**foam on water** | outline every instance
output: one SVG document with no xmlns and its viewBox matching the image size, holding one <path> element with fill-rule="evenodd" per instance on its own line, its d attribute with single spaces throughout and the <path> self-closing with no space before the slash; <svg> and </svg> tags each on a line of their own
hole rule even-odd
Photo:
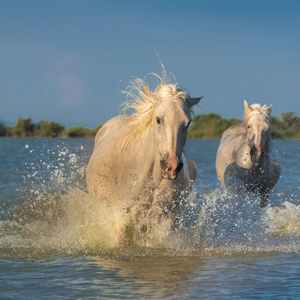
<svg viewBox="0 0 300 300">
<path fill-rule="evenodd" d="M 300 237 L 300 205 L 296 205 L 287 201 L 285 201 L 281 207 L 268 207 L 266 211 L 265 217 L 265 222 L 268 226 L 266 232 L 270 234 L 275 236 L 296 237 Z"/>
<path fill-rule="evenodd" d="M 236 255 L 252 253 L 277 251 L 300 252 L 300 207 L 285 200 L 281 208 L 269 206 L 261 210 L 256 197 L 231 195 L 219 187 L 209 192 L 202 192 L 201 185 L 194 186 L 189 202 L 175 228 L 171 228 L 169 221 L 153 219 L 147 213 L 140 215 L 140 207 L 134 205 L 129 211 L 123 207 L 113 207 L 91 197 L 86 190 L 84 177 L 86 161 L 83 163 L 79 154 L 72 153 L 65 147 L 60 147 L 40 154 L 40 158 L 36 163 L 25 162 L 24 185 L 30 187 L 21 192 L 21 196 L 5 218 L 0 220 L 0 248 L 1 258 L 21 257 L 34 259 L 42 257 L 69 255 L 138 255 L 166 255 L 190 255 L 194 254 L 217 255 Z M 119 234 L 123 234 L 124 244 L 116 248 Z M 34 153 L 34 149 L 26 144 L 25 149 Z M 55 163 L 48 161 L 49 155 L 54 159 Z M 125 234 L 119 229 L 126 226 Z"/>
<path fill-rule="evenodd" d="M 134 215 L 123 210 L 110 207 L 96 201 L 85 192 L 77 188 L 74 188 L 65 194 L 59 194 L 50 192 L 46 195 L 42 194 L 34 196 L 34 200 L 30 200 L 23 207 L 17 206 L 11 220 L 5 220 L 0 223 L 0 232 L 1 230 L 0 242 L 1 254 L 27 256 L 62 255 L 99 254 L 115 248 L 116 242 L 120 233 L 120 228 L 124 225 L 128 226 L 125 239 L 126 246 L 162 248 L 174 246 L 174 241 L 170 235 L 169 224 L 162 222 L 156 227 L 147 232 L 142 233 L 142 227 L 145 223 L 145 221 L 141 224 L 134 222 Z"/>
</svg>

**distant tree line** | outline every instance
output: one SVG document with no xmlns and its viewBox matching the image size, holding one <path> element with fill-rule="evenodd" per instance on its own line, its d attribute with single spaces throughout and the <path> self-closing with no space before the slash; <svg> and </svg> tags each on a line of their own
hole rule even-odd
<svg viewBox="0 0 300 300">
<path fill-rule="evenodd" d="M 243 122 L 242 120 L 234 119 L 230 119 L 230 120 L 222 118 L 219 114 L 210 113 L 212 114 L 203 114 L 195 116 L 193 124 L 190 128 L 188 132 L 188 138 L 220 138 L 223 132 L 229 127 L 237 124 Z M 293 112 L 281 112 L 281 118 L 275 117 L 270 117 L 271 133 L 271 138 L 290 139 L 296 139 L 300 138 L 300 117 L 295 116 Z"/>
<path fill-rule="evenodd" d="M 219 138 L 226 129 L 231 126 L 243 122 L 240 120 L 236 119 L 232 119 L 228 120 L 223 118 L 219 115 L 214 113 L 209 113 L 211 114 L 206 114 L 196 115 L 193 121 L 193 123 L 188 132 L 188 138 Z"/>
<path fill-rule="evenodd" d="M 271 125 L 271 134 L 273 138 L 282 138 L 299 139 L 300 137 L 300 118 L 297 116 L 295 116 L 294 112 L 284 112 L 282 113 L 281 114 L 281 121 L 279 118 L 275 117 L 271 117 L 270 121 Z"/>
<path fill-rule="evenodd" d="M 0 137 L 94 137 L 101 126 L 100 125 L 94 129 L 78 126 L 67 128 L 63 125 L 56 122 L 51 122 L 43 120 L 36 124 L 33 123 L 31 117 L 26 118 L 18 117 L 15 127 L 10 127 L 6 126 L 2 123 L 0 123 Z"/>
<path fill-rule="evenodd" d="M 88 127 L 77 126 L 68 128 L 56 122 L 51 122 L 42 120 L 38 123 L 34 124 L 31 117 L 26 118 L 18 117 L 15 127 L 9 127 L 0 122 L 0 137 L 94 137 L 101 126 L 100 125 L 94 129 L 86 128 Z M 243 122 L 242 120 L 236 119 L 223 119 L 220 115 L 213 113 L 208 114 L 203 114 L 195 116 L 193 123 L 188 132 L 188 138 L 220 138 L 223 132 L 230 126 Z M 275 117 L 270 117 L 271 129 L 271 134 L 272 138 L 281 138 L 296 139 L 300 138 L 300 118 L 292 112 L 281 112 L 281 118 Z"/>
</svg>

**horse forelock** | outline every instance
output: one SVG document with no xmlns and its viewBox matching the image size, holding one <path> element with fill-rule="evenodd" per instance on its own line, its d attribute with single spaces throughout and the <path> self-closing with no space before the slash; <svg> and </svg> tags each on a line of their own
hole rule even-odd
<svg viewBox="0 0 300 300">
<path fill-rule="evenodd" d="M 246 116 L 245 117 L 245 122 L 246 128 L 248 123 L 248 122 L 256 116 L 264 116 L 265 121 L 268 123 L 269 123 L 268 107 L 266 105 L 262 106 L 259 104 L 253 104 L 250 106 L 252 109 L 252 111 Z"/>
<path fill-rule="evenodd" d="M 122 129 L 121 133 L 123 133 L 122 142 L 122 148 L 128 148 L 136 141 L 141 139 L 143 135 L 154 129 L 155 112 L 158 105 L 166 99 L 171 99 L 175 101 L 179 100 L 183 100 L 185 101 L 190 98 L 190 95 L 182 89 L 178 87 L 178 83 L 172 84 L 165 79 L 156 74 L 152 74 L 159 78 L 161 82 L 156 88 L 154 92 L 152 92 L 147 83 L 138 78 L 131 82 L 131 83 L 125 92 L 127 95 L 127 101 L 125 102 L 123 112 L 126 112 L 129 108 L 135 111 L 129 115 Z M 189 108 L 189 112 L 193 112 Z"/>
<path fill-rule="evenodd" d="M 183 89 L 179 88 L 177 83 L 174 84 L 162 83 L 156 88 L 155 93 L 157 98 L 161 100 L 164 99 L 181 100 L 186 100 L 190 98 L 190 97 L 189 93 L 185 92 Z"/>
</svg>

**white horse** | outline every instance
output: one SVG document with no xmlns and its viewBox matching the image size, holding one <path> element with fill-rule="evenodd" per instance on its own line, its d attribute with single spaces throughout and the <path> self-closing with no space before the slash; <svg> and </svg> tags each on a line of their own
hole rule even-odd
<svg viewBox="0 0 300 300">
<path fill-rule="evenodd" d="M 269 196 L 270 191 L 278 181 L 281 169 L 277 155 L 273 149 L 270 134 L 270 124 L 269 120 L 272 110 L 272 104 L 268 108 L 265 104 L 262 108 L 260 104 L 254 104 L 250 106 L 244 100 L 245 110 L 245 119 L 244 123 L 232 126 L 223 133 L 217 153 L 216 162 L 216 168 L 218 177 L 221 183 L 232 190 L 239 191 L 243 190 L 260 196 L 260 203 L 261 207 L 265 206 Z"/>
<path fill-rule="evenodd" d="M 198 103 L 202 97 L 198 98 L 191 98 L 187 92 L 178 88 L 178 84 L 170 84 L 165 80 L 156 75 L 161 81 L 153 93 L 147 84 L 140 78 L 132 82 L 131 90 L 127 93 L 132 99 L 128 101 L 125 107 L 136 111 L 130 115 L 125 114 L 113 118 L 103 125 L 96 135 L 94 149 L 87 168 L 87 185 L 89 193 L 117 208 L 122 207 L 129 212 L 132 206 L 138 206 L 143 213 L 161 218 L 169 218 L 173 222 L 179 213 L 197 175 L 196 165 L 193 161 L 187 160 L 183 152 L 186 141 L 188 128 L 192 118 L 192 107 Z M 125 228 L 118 228 L 121 245 Z"/>
</svg>

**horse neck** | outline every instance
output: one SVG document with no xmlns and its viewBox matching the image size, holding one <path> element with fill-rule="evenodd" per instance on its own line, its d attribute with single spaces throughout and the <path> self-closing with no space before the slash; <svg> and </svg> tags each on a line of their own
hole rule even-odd
<svg viewBox="0 0 300 300">
<path fill-rule="evenodd" d="M 133 156 L 139 159 L 146 169 L 152 170 L 157 163 L 159 164 L 160 162 L 160 157 L 156 150 L 154 133 L 152 129 L 149 129 L 148 131 L 143 134 L 140 140 L 135 142 L 131 145 L 129 149 L 124 150 L 124 155 L 128 155 Z"/>
</svg>

